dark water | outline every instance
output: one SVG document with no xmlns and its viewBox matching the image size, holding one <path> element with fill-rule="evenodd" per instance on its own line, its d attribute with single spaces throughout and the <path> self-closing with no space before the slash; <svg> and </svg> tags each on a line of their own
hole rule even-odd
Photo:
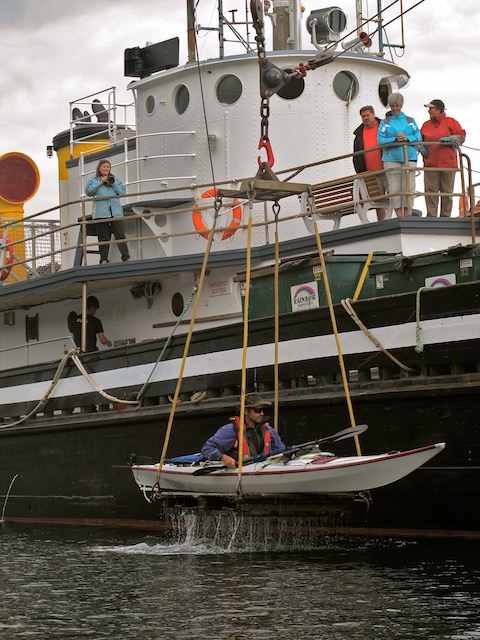
<svg viewBox="0 0 480 640">
<path fill-rule="evenodd" d="M 477 541 L 366 539 L 331 536 L 315 539 L 306 534 L 264 528 L 244 529 L 235 521 L 227 535 L 220 534 L 214 522 L 201 536 L 191 520 L 177 539 L 163 539 L 150 533 L 87 529 L 22 527 L 6 524 L 0 530 L 1 565 L 0 640 L 13 638 L 50 639 L 154 639 L 287 640 L 293 639 L 352 640 L 449 638 L 458 640 L 480 638 L 480 564 Z"/>
</svg>

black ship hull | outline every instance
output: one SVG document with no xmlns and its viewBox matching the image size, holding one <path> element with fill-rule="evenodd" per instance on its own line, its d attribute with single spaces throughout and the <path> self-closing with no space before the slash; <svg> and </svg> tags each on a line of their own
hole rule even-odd
<svg viewBox="0 0 480 640">
<path fill-rule="evenodd" d="M 421 351 L 408 344 L 391 350 L 396 357 L 409 365 L 409 372 L 401 371 L 385 354 L 372 347 L 371 352 L 357 351 L 345 355 L 356 422 L 370 425 L 360 440 L 363 454 L 412 448 L 443 441 L 448 445 L 438 458 L 398 483 L 372 492 L 372 503 L 363 523 L 369 526 L 458 530 L 478 530 L 477 514 L 480 503 L 480 432 L 477 415 L 477 399 L 480 386 L 480 341 L 462 330 L 463 324 L 475 320 L 480 292 L 479 282 L 426 292 L 419 317 L 425 327 L 434 320 L 442 327 L 455 320 L 458 332 L 448 341 L 431 339 Z M 19 390 L 52 380 L 57 362 L 48 367 L 32 367 L 3 374 L 3 389 L 12 389 L 12 402 L 0 406 L 6 426 L 0 431 L 0 484 L 6 519 L 116 524 L 162 521 L 158 505 L 145 502 L 135 484 L 128 464 L 132 453 L 140 460 L 158 460 L 162 449 L 171 406 L 168 396 L 175 392 L 176 378 L 151 380 L 141 406 L 135 408 L 107 403 L 96 391 L 53 395 L 41 412 L 17 426 L 12 422 L 32 409 L 32 402 L 23 400 Z M 282 316 L 279 339 L 284 352 L 279 367 L 279 430 L 286 443 L 293 444 L 328 435 L 350 424 L 336 355 L 301 357 L 300 345 L 317 337 L 332 337 L 327 309 Z M 175 415 L 168 456 L 198 451 L 206 438 L 238 408 L 240 373 L 238 368 L 215 373 L 208 364 L 216 356 L 228 363 L 228 353 L 241 347 L 242 325 L 195 332 L 189 355 L 204 363 L 203 373 L 186 374 Z M 161 341 L 82 356 L 89 373 L 100 376 L 117 369 L 122 375 L 146 364 L 151 368 L 162 346 Z M 372 331 L 408 324 L 415 316 L 416 294 L 407 294 L 359 302 L 355 309 Z M 247 386 L 264 394 L 273 394 L 273 367 L 266 357 L 263 366 L 248 367 Z M 249 344 L 251 348 L 272 347 L 272 319 L 260 319 L 251 323 Z M 132 398 L 140 390 L 137 384 L 107 389 L 118 398 Z M 339 332 L 347 335 L 353 324 L 341 306 L 336 308 Z M 176 338 L 166 356 L 169 363 L 181 358 L 185 338 Z M 74 386 L 82 379 L 73 366 L 64 369 L 62 380 Z M 335 444 L 335 454 L 354 454 L 352 441 Z M 190 400 L 191 394 L 203 390 L 205 397 L 200 403 Z"/>
</svg>

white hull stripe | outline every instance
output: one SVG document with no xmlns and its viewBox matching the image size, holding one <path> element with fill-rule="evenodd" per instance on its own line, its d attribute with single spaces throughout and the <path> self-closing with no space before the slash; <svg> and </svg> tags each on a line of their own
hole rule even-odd
<svg viewBox="0 0 480 640">
<path fill-rule="evenodd" d="M 441 344 L 480 339 L 480 314 L 430 320 L 421 322 L 421 340 L 423 345 Z M 335 340 L 331 334 L 327 336 L 315 336 L 290 340 L 279 344 L 279 363 L 284 364 L 315 359 L 333 357 L 337 355 Z M 231 371 L 239 370 L 242 358 L 242 348 L 236 348 L 212 353 L 192 356 L 187 358 L 184 374 L 184 378 L 199 377 Z M 143 385 L 151 374 L 153 363 L 117 368 L 97 373 L 91 376 L 100 389 L 111 389 Z M 375 328 L 372 333 L 387 349 L 416 348 L 416 324 L 412 323 Z M 49 381 L 7 387 L 0 390 L 0 403 L 8 405 L 14 402 L 36 401 L 42 397 L 50 385 Z M 359 330 L 339 334 L 343 355 L 376 353 L 380 350 Z M 61 379 L 51 397 L 58 398 L 85 394 L 92 391 L 92 387 L 82 375 Z M 274 344 L 269 343 L 262 345 L 248 347 L 247 364 L 249 369 L 273 365 L 274 357 Z M 160 362 L 150 380 L 152 382 L 162 382 L 177 379 L 180 370 L 181 358 Z"/>
</svg>

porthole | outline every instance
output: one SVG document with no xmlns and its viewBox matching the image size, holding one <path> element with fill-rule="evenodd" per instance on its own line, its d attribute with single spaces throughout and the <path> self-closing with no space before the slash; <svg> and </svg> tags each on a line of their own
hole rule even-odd
<svg viewBox="0 0 480 640">
<path fill-rule="evenodd" d="M 155 223 L 157 227 L 161 228 L 167 225 L 167 216 L 164 214 L 156 214 L 155 217 Z"/>
<path fill-rule="evenodd" d="M 184 85 L 180 85 L 176 90 L 174 99 L 174 103 L 175 109 L 178 114 L 183 114 L 188 107 L 190 99 L 190 94 L 188 88 Z"/>
<path fill-rule="evenodd" d="M 145 107 L 147 114 L 151 115 L 154 112 L 155 108 L 155 100 L 153 96 L 149 95 L 146 99 L 145 103 Z"/>
<path fill-rule="evenodd" d="M 277 95 L 284 99 L 290 100 L 299 97 L 303 92 L 305 88 L 305 82 L 304 78 L 300 76 L 297 76 L 289 80 L 285 86 L 277 92 Z M 293 71 L 290 69 L 285 69 L 286 73 L 290 73 Z"/>
<path fill-rule="evenodd" d="M 221 105 L 226 106 L 231 105 L 238 101 L 242 94 L 243 89 L 241 81 L 237 76 L 231 75 L 226 75 L 219 80 L 216 89 L 216 96 Z"/>
<path fill-rule="evenodd" d="M 350 103 L 354 99 L 356 98 L 359 92 L 359 84 L 357 79 L 350 71 L 340 71 L 335 77 L 333 81 L 333 88 L 335 93 L 340 100 Z"/>
<path fill-rule="evenodd" d="M 178 317 L 182 314 L 184 307 L 184 301 L 183 296 L 179 293 L 178 292 L 173 295 L 172 300 L 171 307 L 172 305 L 172 311 L 175 316 Z"/>
</svg>

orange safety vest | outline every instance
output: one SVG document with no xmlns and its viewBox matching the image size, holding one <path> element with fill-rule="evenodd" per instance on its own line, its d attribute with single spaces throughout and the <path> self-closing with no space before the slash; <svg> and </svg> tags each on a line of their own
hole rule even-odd
<svg viewBox="0 0 480 640">
<path fill-rule="evenodd" d="M 263 439 L 263 448 L 262 453 L 269 454 L 271 450 L 271 434 L 268 423 L 264 423 L 261 427 Z M 251 453 L 248 441 L 245 434 L 246 429 L 246 425 L 244 425 L 243 446 L 243 459 L 245 460 L 250 458 L 257 453 L 252 451 Z M 240 432 L 240 416 L 231 417 L 231 419 L 237 432 Z M 238 454 L 239 441 L 237 437 L 232 452 Z"/>
</svg>

